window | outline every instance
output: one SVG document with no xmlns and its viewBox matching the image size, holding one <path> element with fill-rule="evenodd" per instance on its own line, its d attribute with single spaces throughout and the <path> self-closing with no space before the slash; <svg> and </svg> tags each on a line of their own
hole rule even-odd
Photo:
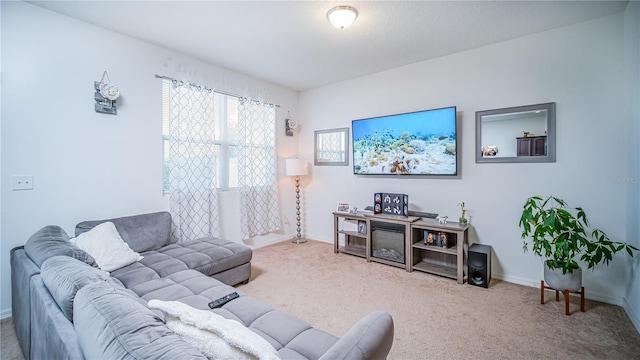
<svg viewBox="0 0 640 360">
<path fill-rule="evenodd" d="M 162 91 L 163 143 L 164 163 L 163 174 L 163 191 L 166 195 L 169 191 L 170 178 L 169 155 L 169 141 L 176 141 L 199 145 L 205 147 L 214 146 L 216 170 L 215 183 L 210 185 L 220 190 L 238 188 L 238 98 L 230 95 L 213 92 L 205 96 L 211 96 L 213 102 L 215 130 L 213 136 L 204 137 L 196 133 L 197 129 L 187 138 L 180 138 L 172 139 L 169 128 L 169 122 L 171 111 L 170 91 L 172 86 L 170 81 L 162 81 Z"/>
</svg>

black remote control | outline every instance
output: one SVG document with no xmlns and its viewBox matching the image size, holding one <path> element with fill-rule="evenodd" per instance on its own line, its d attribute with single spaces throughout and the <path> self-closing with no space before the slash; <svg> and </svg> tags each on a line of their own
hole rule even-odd
<svg viewBox="0 0 640 360">
<path fill-rule="evenodd" d="M 228 302 L 235 299 L 239 297 L 239 295 L 236 291 L 232 293 L 227 295 L 208 303 L 208 306 L 212 309 L 217 308 L 222 306 Z"/>
</svg>

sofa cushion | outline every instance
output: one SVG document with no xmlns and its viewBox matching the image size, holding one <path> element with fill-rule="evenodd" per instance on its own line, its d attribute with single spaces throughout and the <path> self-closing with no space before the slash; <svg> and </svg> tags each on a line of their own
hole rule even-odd
<svg viewBox="0 0 640 360">
<path fill-rule="evenodd" d="M 213 237 L 204 238 L 181 242 L 169 245 L 157 250 L 157 253 L 183 262 L 187 268 L 196 270 L 206 275 L 210 276 L 225 270 L 250 262 L 252 257 L 252 250 L 245 245 Z"/>
<path fill-rule="evenodd" d="M 192 269 L 209 276 L 215 276 L 220 273 L 250 263 L 252 252 L 249 247 L 229 241 L 215 238 L 203 238 L 169 245 L 160 249 L 142 253 L 144 259 L 112 272 L 111 275 L 120 279 L 128 289 L 151 280 L 166 277 L 181 271 Z M 231 285 L 248 279 L 250 275 L 250 266 L 246 272 L 246 277 L 241 277 L 238 282 L 228 283 Z"/>
<path fill-rule="evenodd" d="M 87 359 L 156 359 L 160 360 L 189 359 L 207 359 L 204 355 L 169 329 L 154 312 L 139 302 L 135 296 L 115 284 L 104 282 L 97 282 L 84 287 L 77 293 L 73 310 L 74 325 L 82 351 Z"/>
<path fill-rule="evenodd" d="M 171 224 L 171 215 L 167 212 L 158 212 L 117 218 L 101 220 L 84 221 L 76 225 L 75 232 L 76 236 L 87 231 L 100 224 L 108 221 L 113 223 L 124 241 L 136 252 L 143 252 L 158 249 L 168 244 L 170 240 Z"/>
<path fill-rule="evenodd" d="M 126 287 L 131 290 L 146 301 L 157 299 L 167 301 L 180 301 L 193 307 L 200 309 L 209 309 L 207 304 L 213 300 L 219 298 L 237 290 L 230 286 L 226 285 L 215 279 L 204 275 L 194 270 L 187 269 L 163 277 L 159 277 L 149 281 L 141 282 L 135 285 L 127 284 L 128 278 L 121 280 Z M 116 272 L 111 275 L 118 276 Z"/>
<path fill-rule="evenodd" d="M 70 242 L 67 233 L 59 226 L 50 225 L 44 227 L 32 235 L 27 241 L 24 247 L 27 255 L 39 268 L 44 261 L 53 256 L 62 255 L 77 259 L 91 266 L 97 266 L 95 259 L 86 252 Z"/>
<path fill-rule="evenodd" d="M 95 282 L 114 282 L 104 271 L 91 267 L 84 263 L 75 259 L 64 256 L 55 256 L 46 260 L 41 267 L 41 273 L 42 279 L 58 306 L 69 320 L 73 322 L 73 304 L 77 291 L 86 285 Z"/>
<path fill-rule="evenodd" d="M 123 267 L 137 261 L 141 260 L 142 256 L 131 249 L 127 243 L 123 241 L 113 223 L 109 222 L 104 222 L 70 240 L 75 245 L 92 255 L 101 269 L 105 271 L 112 271 Z"/>
</svg>

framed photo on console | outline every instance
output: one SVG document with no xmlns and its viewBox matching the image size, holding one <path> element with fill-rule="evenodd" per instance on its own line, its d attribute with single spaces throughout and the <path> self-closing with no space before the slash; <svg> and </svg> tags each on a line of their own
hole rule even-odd
<svg viewBox="0 0 640 360">
<path fill-rule="evenodd" d="M 366 221 L 360 220 L 358 220 L 358 233 L 361 234 L 366 235 L 367 230 L 366 227 Z"/>
<path fill-rule="evenodd" d="M 336 212 L 343 213 L 349 213 L 350 211 L 351 206 L 350 203 L 344 202 L 340 202 L 337 204 L 337 208 Z"/>
</svg>

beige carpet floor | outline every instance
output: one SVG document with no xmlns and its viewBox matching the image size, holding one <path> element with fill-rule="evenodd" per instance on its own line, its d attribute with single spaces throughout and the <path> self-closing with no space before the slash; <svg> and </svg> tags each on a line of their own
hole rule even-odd
<svg viewBox="0 0 640 360">
<path fill-rule="evenodd" d="M 382 309 L 389 311 L 394 318 L 395 332 L 393 347 L 389 355 L 389 360 L 438 359 L 640 359 L 640 336 L 621 307 L 587 300 L 585 314 L 579 311 L 578 298 L 572 298 L 571 316 L 564 315 L 564 302 L 555 302 L 553 293 L 548 290 L 545 305 L 539 304 L 539 289 L 493 280 L 489 289 L 466 285 L 458 285 L 455 281 L 418 272 L 408 273 L 402 269 L 366 261 L 354 256 L 333 253 L 331 245 L 314 241 L 298 245 L 285 242 L 255 250 L 252 262 L 252 277 L 249 284 L 240 286 L 240 290 L 292 314 L 325 331 L 341 336 L 364 315 L 373 310 Z M 13 332 L 11 319 L 0 321 L 1 359 L 22 359 Z"/>
<path fill-rule="evenodd" d="M 394 343 L 389 356 L 389 360 L 438 359 L 640 359 L 640 336 L 621 307 L 586 300 L 586 313 L 579 312 L 579 298 L 572 298 L 571 316 L 564 315 L 564 301 L 555 302 L 554 292 L 547 291 L 545 304 L 541 306 L 539 289 L 493 280 L 488 289 L 467 285 L 459 285 L 453 280 L 418 272 L 408 273 L 402 269 L 372 262 L 368 264 L 365 259 L 343 254 L 334 254 L 330 244 L 311 241 L 300 245 L 284 242 L 256 250 L 252 262 L 252 280 L 240 290 L 288 312 L 327 332 L 341 336 L 366 313 L 379 309 L 387 310 L 393 316 L 395 327 Z"/>
<path fill-rule="evenodd" d="M 5 360 L 24 360 L 22 352 L 18 344 L 12 320 L 12 318 L 8 318 L 0 320 L 0 359 Z"/>
</svg>

